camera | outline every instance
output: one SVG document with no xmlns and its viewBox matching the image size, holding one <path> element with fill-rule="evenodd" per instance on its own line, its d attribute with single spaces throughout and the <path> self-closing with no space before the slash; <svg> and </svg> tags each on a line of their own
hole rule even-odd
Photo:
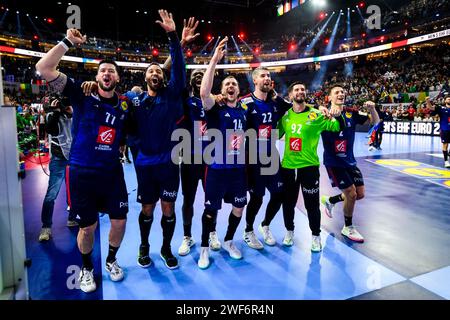
<svg viewBox="0 0 450 320">
<path fill-rule="evenodd" d="M 44 97 L 42 102 L 43 106 L 43 108 L 46 113 L 51 112 L 56 109 L 60 109 L 60 111 L 64 111 L 64 108 L 68 105 L 70 105 L 67 98 L 60 95 L 51 95 Z M 56 99 L 56 104 L 55 102 Z"/>
</svg>

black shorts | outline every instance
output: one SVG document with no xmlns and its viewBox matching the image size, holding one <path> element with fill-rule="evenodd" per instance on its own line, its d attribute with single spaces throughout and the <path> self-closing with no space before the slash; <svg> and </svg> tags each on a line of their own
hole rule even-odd
<svg viewBox="0 0 450 320">
<path fill-rule="evenodd" d="M 187 164 L 181 163 L 181 179 L 182 191 L 184 196 L 191 195 L 193 192 L 195 195 L 198 185 L 199 180 L 202 182 L 202 186 L 204 189 L 204 185 L 206 170 L 206 164 Z"/>
<path fill-rule="evenodd" d="M 205 186 L 205 207 L 214 210 L 221 210 L 222 201 L 223 199 L 226 203 L 230 203 L 237 208 L 243 208 L 247 203 L 247 192 L 245 168 L 219 169 L 212 169 L 208 167 L 206 171 Z"/>
<path fill-rule="evenodd" d="M 141 166 L 136 165 L 136 170 L 138 185 L 138 193 L 137 202 L 144 204 L 155 204 L 160 199 L 167 202 L 175 202 L 177 197 L 179 186 L 179 166 L 174 164 L 171 161 L 166 163 L 153 165 Z"/>
<path fill-rule="evenodd" d="M 440 135 L 442 144 L 443 143 L 450 143 L 450 130 L 440 130 Z"/>
<path fill-rule="evenodd" d="M 357 166 L 351 167 L 345 168 L 347 167 L 330 167 L 326 167 L 330 181 L 333 187 L 337 187 L 342 190 L 347 188 L 351 186 L 351 185 L 355 185 L 355 187 L 363 186 L 364 182 L 363 177 L 361 172 Z"/>
<path fill-rule="evenodd" d="M 248 186 L 249 192 L 261 197 L 265 196 L 265 189 L 267 188 L 270 193 L 281 193 L 283 190 L 283 179 L 281 173 L 281 164 L 279 164 L 279 168 L 275 174 L 271 175 L 261 175 L 261 165 L 254 164 L 256 165 L 250 165 L 247 167 L 248 181 Z"/>
<path fill-rule="evenodd" d="M 120 165 L 113 169 L 105 170 L 87 168 L 71 165 L 68 169 L 68 184 L 69 186 L 68 195 L 71 212 L 74 216 L 78 215 L 80 218 L 79 226 L 83 228 L 94 224 L 98 219 L 98 213 L 103 212 L 109 214 L 110 219 L 126 219 L 128 211 L 128 195 L 124 178 L 123 167 Z"/>
</svg>

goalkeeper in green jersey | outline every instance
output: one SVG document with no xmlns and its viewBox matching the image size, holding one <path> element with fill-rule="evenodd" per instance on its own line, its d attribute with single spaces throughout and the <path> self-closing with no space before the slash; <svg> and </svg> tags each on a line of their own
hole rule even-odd
<svg viewBox="0 0 450 320">
<path fill-rule="evenodd" d="M 305 86 L 299 82 L 295 82 L 288 87 L 289 98 L 293 102 L 293 106 L 282 118 L 278 124 L 281 136 L 285 135 L 284 153 L 281 170 L 284 184 L 283 209 L 284 222 L 287 232 L 283 241 L 284 246 L 293 246 L 295 208 L 301 184 L 304 203 L 308 216 L 310 228 L 312 232 L 312 243 L 311 250 L 319 253 L 322 249 L 320 237 L 320 219 L 319 174 L 319 159 L 317 153 L 318 144 L 322 131 L 329 131 L 338 132 L 345 128 L 345 121 L 341 115 L 330 119 L 321 114 L 320 111 L 305 103 L 306 95 Z"/>
</svg>

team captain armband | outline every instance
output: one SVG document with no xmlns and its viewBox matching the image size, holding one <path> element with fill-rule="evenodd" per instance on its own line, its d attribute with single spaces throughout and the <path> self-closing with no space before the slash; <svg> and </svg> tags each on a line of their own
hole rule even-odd
<svg viewBox="0 0 450 320">
<path fill-rule="evenodd" d="M 55 92 L 60 93 L 63 91 L 67 83 L 67 76 L 63 73 L 59 72 L 58 77 L 53 80 L 48 82 L 48 85 L 51 92 Z"/>
</svg>

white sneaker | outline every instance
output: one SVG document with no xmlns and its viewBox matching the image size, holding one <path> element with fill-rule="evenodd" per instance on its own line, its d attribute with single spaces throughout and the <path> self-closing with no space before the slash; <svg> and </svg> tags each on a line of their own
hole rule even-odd
<svg viewBox="0 0 450 320">
<path fill-rule="evenodd" d="M 373 146 L 369 146 L 368 151 L 374 151 L 375 149 L 375 147 Z"/>
<path fill-rule="evenodd" d="M 356 229 L 353 225 L 351 226 L 344 226 L 341 232 L 342 235 L 353 241 L 361 243 L 364 242 L 364 238 Z"/>
<path fill-rule="evenodd" d="M 253 230 L 249 232 L 244 232 L 244 234 L 243 238 L 245 242 L 249 247 L 257 250 L 261 250 L 264 247 L 260 240 L 257 238 Z"/>
<path fill-rule="evenodd" d="M 79 278 L 78 280 L 80 285 L 80 289 L 84 292 L 87 293 L 92 292 L 96 290 L 96 284 L 94 279 L 93 270 L 89 270 L 85 268 L 83 268 L 80 272 Z"/>
<path fill-rule="evenodd" d="M 190 249 L 195 243 L 193 237 L 185 236 L 184 235 L 182 243 L 179 248 L 178 250 L 178 254 L 181 256 L 184 256 L 190 253 Z"/>
<path fill-rule="evenodd" d="M 210 266 L 209 253 L 209 247 L 201 247 L 200 257 L 198 263 L 198 267 L 201 269 L 206 269 Z"/>
<path fill-rule="evenodd" d="M 326 215 L 330 218 L 334 217 L 333 216 L 332 213 L 333 207 L 334 209 L 334 204 L 331 204 L 329 201 L 330 196 L 323 195 L 321 198 L 321 202 L 325 209 L 324 211 Z"/>
<path fill-rule="evenodd" d="M 232 240 L 229 240 L 224 242 L 223 249 L 227 251 L 229 254 L 231 258 L 238 260 L 242 259 L 242 255 L 240 251 L 235 246 Z"/>
<path fill-rule="evenodd" d="M 270 246 L 274 246 L 276 244 L 276 240 L 273 236 L 270 230 L 269 226 L 262 226 L 260 223 L 258 230 L 259 228 L 259 231 L 262 235 L 265 243 Z"/>
<path fill-rule="evenodd" d="M 218 232 L 214 231 L 210 233 L 209 238 L 209 246 L 211 249 L 212 250 L 217 251 L 221 249 L 221 244 L 218 238 L 217 233 Z"/>
<path fill-rule="evenodd" d="M 447 168 L 450 168 L 450 162 L 449 161 L 445 161 L 444 165 L 446 169 Z"/>
<path fill-rule="evenodd" d="M 118 264 L 116 259 L 114 262 L 110 263 L 107 262 L 105 268 L 105 269 L 109 274 L 110 279 L 115 282 L 117 282 L 123 280 L 124 276 L 124 273 L 121 267 Z"/>
<path fill-rule="evenodd" d="M 318 252 L 322 251 L 321 237 L 319 236 L 312 236 L 312 240 L 311 251 L 314 252 Z"/>
<path fill-rule="evenodd" d="M 52 233 L 51 228 L 42 228 L 39 235 L 39 240 L 40 242 L 45 241 L 49 241 L 52 235 Z"/>
<path fill-rule="evenodd" d="M 294 231 L 287 231 L 283 240 L 283 245 L 286 246 L 290 247 L 291 246 L 294 244 Z"/>
</svg>

